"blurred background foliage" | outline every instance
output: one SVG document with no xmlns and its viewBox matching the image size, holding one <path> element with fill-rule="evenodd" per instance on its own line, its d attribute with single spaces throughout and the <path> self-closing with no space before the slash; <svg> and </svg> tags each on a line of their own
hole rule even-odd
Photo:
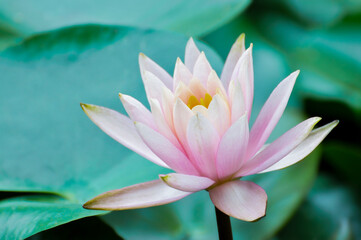
<svg viewBox="0 0 361 240">
<path fill-rule="evenodd" d="M 246 43 L 254 43 L 255 93 L 254 107 L 256 113 L 278 82 L 296 69 L 302 70 L 287 110 L 273 135 L 273 139 L 307 116 L 321 116 L 323 124 L 338 118 L 341 122 L 319 148 L 304 161 L 285 170 L 249 177 L 265 189 L 269 196 L 267 216 L 255 223 L 247 223 L 232 219 L 235 239 L 361 239 L 360 175 L 361 163 L 361 1 L 357 0 L 253 0 L 156 0 L 66 0 L 61 2 L 53 0 L 6 0 L 0 2 L 0 113 L 0 239 L 7 239 L 197 239 L 217 239 L 215 218 L 212 205 L 206 192 L 200 192 L 178 202 L 159 207 L 110 213 L 82 209 L 82 203 L 102 192 L 153 179 L 165 171 L 121 146 L 103 133 L 86 117 L 79 107 L 80 102 L 92 103 L 123 111 L 117 97 L 118 92 L 130 94 L 145 103 L 146 99 L 140 77 L 137 60 L 139 52 L 144 52 L 172 74 L 177 55 L 183 58 L 185 45 L 189 36 L 193 36 L 218 73 L 232 44 L 239 34 L 246 33 Z"/>
</svg>

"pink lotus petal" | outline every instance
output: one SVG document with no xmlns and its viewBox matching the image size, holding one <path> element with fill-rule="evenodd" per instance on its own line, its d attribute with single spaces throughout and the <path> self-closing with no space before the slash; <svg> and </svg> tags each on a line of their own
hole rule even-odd
<svg viewBox="0 0 361 240">
<path fill-rule="evenodd" d="M 228 215 L 241 220 L 248 221 L 254 221 L 264 216 L 265 214 L 267 202 L 267 196 L 265 192 L 261 187 L 254 183 L 247 181 L 235 180 L 233 181 L 227 182 L 214 188 L 209 191 L 210 197 L 215 206 L 221 211 Z"/>
<path fill-rule="evenodd" d="M 208 178 L 198 176 L 181 174 L 177 173 L 172 173 L 170 174 L 164 175 L 160 175 L 160 178 L 169 186 L 182 191 L 189 192 L 195 192 L 203 190 L 209 187 L 213 184 L 214 184 L 214 181 Z"/>
<path fill-rule="evenodd" d="M 158 165 L 164 167 L 169 168 L 167 164 L 166 164 L 153 153 L 146 145 L 140 137 L 137 132 L 135 128 L 132 120 L 125 116 L 113 110 L 103 107 L 94 105 L 86 104 L 81 104 L 81 106 L 84 111 L 93 122 L 107 134 L 114 139 L 126 147 L 132 150 L 147 159 Z"/>
<path fill-rule="evenodd" d="M 223 136 L 220 141 L 217 154 L 216 165 L 219 179 L 223 179 L 231 175 L 239 169 L 241 168 L 245 155 L 248 143 L 249 134 L 248 121 L 247 117 L 248 116 L 244 115 L 232 125 Z"/>
<path fill-rule="evenodd" d="M 246 106 L 245 104 L 243 92 L 240 82 L 235 80 L 232 80 L 229 85 L 229 96 L 231 107 L 231 122 L 233 123 L 246 113 Z"/>
<path fill-rule="evenodd" d="M 124 94 L 119 94 L 120 99 L 127 113 L 134 123 L 134 121 L 136 121 L 141 122 L 153 128 L 154 129 L 156 129 L 156 126 L 153 117 L 152 113 L 141 103 L 139 101 L 132 97 Z"/>
<path fill-rule="evenodd" d="M 162 92 L 163 113 L 163 114 L 167 124 L 173 133 L 175 133 L 173 121 L 173 109 L 175 98 L 172 92 L 167 89 L 164 88 Z"/>
<path fill-rule="evenodd" d="M 182 173 L 193 175 L 200 175 L 196 169 L 192 164 L 184 153 L 175 146 L 164 136 L 145 125 L 141 123 L 136 123 L 135 125 L 137 129 L 139 134 L 147 146 L 161 159 L 171 168 L 177 172 Z"/>
<path fill-rule="evenodd" d="M 333 128 L 337 126 L 338 122 L 339 121 L 334 121 L 330 123 L 314 130 L 309 134 L 307 138 L 302 141 L 298 146 L 287 155 L 279 161 L 269 167 L 261 172 L 262 173 L 273 171 L 285 168 L 294 164 L 298 162 L 303 159 L 313 151 L 330 132 Z"/>
<path fill-rule="evenodd" d="M 195 94 L 190 90 L 188 86 L 186 86 L 183 82 L 179 82 L 179 83 L 174 93 L 175 98 L 180 98 L 183 102 L 187 103 L 189 99 L 190 95 L 191 96 Z"/>
<path fill-rule="evenodd" d="M 211 102 L 208 107 L 207 116 L 207 117 L 212 123 L 217 130 L 220 136 L 222 136 L 227 130 L 230 127 L 231 123 L 231 116 L 229 107 L 227 102 L 218 94 L 216 94 L 213 98 Z"/>
<path fill-rule="evenodd" d="M 188 86 L 190 90 L 197 99 L 204 98 L 204 97 L 207 92 L 207 91 L 200 81 L 200 80 L 196 78 L 192 78 Z M 187 98 L 185 102 L 188 102 L 188 100 Z"/>
<path fill-rule="evenodd" d="M 163 112 L 159 103 L 156 99 L 150 99 L 149 101 L 154 120 L 156 124 L 158 132 L 164 136 L 170 141 L 171 141 L 174 146 L 181 150 L 182 148 L 176 136 L 175 137 L 175 132 L 173 132 L 173 125 L 169 126 Z"/>
<path fill-rule="evenodd" d="M 285 79 L 275 88 L 262 108 L 251 130 L 250 135 L 248 154 L 249 157 L 253 156 L 267 140 L 276 125 L 281 117 L 283 113 L 288 101 L 297 77 L 300 71 L 295 71 Z"/>
<path fill-rule="evenodd" d="M 253 46 L 251 45 L 242 55 L 237 64 L 235 67 L 234 71 L 231 78 L 231 81 L 239 81 L 240 84 L 242 89 L 244 99 L 245 109 L 247 111 L 248 115 L 248 119 L 250 119 L 251 112 L 252 108 L 253 99 L 254 83 L 253 67 L 252 50 Z"/>
<path fill-rule="evenodd" d="M 194 66 L 193 71 L 193 76 L 201 81 L 202 85 L 206 87 L 207 85 L 207 83 L 208 77 L 212 70 L 212 68 L 207 59 L 204 53 L 205 52 L 201 52 Z"/>
<path fill-rule="evenodd" d="M 185 192 L 172 188 L 167 185 L 161 180 L 156 180 L 148 182 L 142 183 L 116 190 L 109 191 L 99 195 L 86 203 L 82 206 L 87 209 L 108 210 L 121 210 L 143 208 L 162 205 L 176 201 L 185 197 L 191 194 L 191 192 Z"/>
<path fill-rule="evenodd" d="M 194 42 L 193 38 L 190 38 L 187 43 L 185 51 L 185 64 L 190 71 L 193 72 L 193 70 L 196 60 L 197 62 L 198 57 L 200 54 L 200 52 Z"/>
<path fill-rule="evenodd" d="M 207 92 L 212 96 L 218 93 L 218 94 L 222 94 L 226 99 L 227 94 L 224 88 L 222 83 L 218 77 L 216 72 L 213 70 L 212 70 L 208 77 L 207 86 Z"/>
<path fill-rule="evenodd" d="M 258 153 L 255 157 L 247 161 L 236 176 L 242 176 L 251 175 L 262 171 L 266 169 L 274 164 L 280 160 L 288 154 L 302 142 L 310 133 L 313 127 L 322 119 L 318 117 L 314 117 L 306 120 L 289 130 L 280 137 L 273 142 L 262 151 Z"/>
<path fill-rule="evenodd" d="M 174 106 L 173 112 L 174 124 L 175 130 L 179 140 L 181 141 L 183 145 L 188 142 L 187 141 L 186 133 L 187 131 L 187 127 L 190 119 L 193 115 L 193 112 L 189 109 L 188 105 L 187 107 L 184 102 L 178 99 L 177 100 Z M 183 117 L 178 117 L 178 116 L 182 116 Z"/>
<path fill-rule="evenodd" d="M 167 72 L 161 67 L 156 63 L 146 56 L 144 54 L 140 53 L 139 56 L 139 63 L 141 75 L 144 80 L 144 74 L 146 71 L 150 72 L 160 79 L 168 89 L 172 89 L 173 82 L 173 78 L 170 76 L 168 72 Z"/>
<path fill-rule="evenodd" d="M 202 174 L 202 175 L 213 179 L 217 179 L 217 174 L 215 166 L 216 154 L 219 141 L 220 140 L 217 131 L 213 126 L 209 120 L 205 117 L 198 113 L 190 119 L 187 130 L 187 134 L 188 144 L 192 152 L 193 158 Z"/>
<path fill-rule="evenodd" d="M 170 91 L 160 79 L 152 73 L 147 71 L 146 70 L 143 74 L 143 81 L 148 100 L 152 98 L 157 99 L 161 105 L 162 106 L 163 106 L 162 101 L 162 95 L 164 90 L 166 90 Z"/>
<path fill-rule="evenodd" d="M 245 49 L 245 34 L 243 33 L 238 37 L 236 41 L 233 45 L 228 55 L 222 71 L 221 78 L 221 80 L 226 88 L 228 88 L 230 81 L 236 65 L 242 54 L 244 53 Z"/>
<path fill-rule="evenodd" d="M 177 58 L 173 76 L 173 90 L 175 91 L 179 83 L 179 82 L 183 82 L 187 85 L 192 78 L 193 77 L 191 72 L 189 70 L 182 62 L 180 59 L 181 58 Z"/>
</svg>

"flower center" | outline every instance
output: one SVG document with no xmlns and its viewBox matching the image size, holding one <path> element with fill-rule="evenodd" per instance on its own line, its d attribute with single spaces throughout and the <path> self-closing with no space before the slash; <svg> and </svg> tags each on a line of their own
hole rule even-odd
<svg viewBox="0 0 361 240">
<path fill-rule="evenodd" d="M 204 97 L 204 98 L 197 99 L 196 96 L 193 95 L 189 97 L 187 104 L 187 106 L 191 109 L 198 105 L 201 105 L 207 108 L 212 100 L 212 96 L 210 94 L 206 93 Z"/>
</svg>

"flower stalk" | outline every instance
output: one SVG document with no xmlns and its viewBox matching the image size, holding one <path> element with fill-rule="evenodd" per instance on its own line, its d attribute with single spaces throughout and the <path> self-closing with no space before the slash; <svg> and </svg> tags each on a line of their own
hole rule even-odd
<svg viewBox="0 0 361 240">
<path fill-rule="evenodd" d="M 232 229 L 230 219 L 230 217 L 221 211 L 216 207 L 215 208 L 217 222 L 217 226 L 218 230 L 219 240 L 233 240 Z"/>
</svg>

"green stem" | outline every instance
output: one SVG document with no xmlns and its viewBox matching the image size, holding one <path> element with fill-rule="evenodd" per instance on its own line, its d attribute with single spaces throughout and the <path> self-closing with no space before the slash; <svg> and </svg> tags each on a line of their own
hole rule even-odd
<svg viewBox="0 0 361 240">
<path fill-rule="evenodd" d="M 219 240 L 233 240 L 231 224 L 230 219 L 230 217 L 215 207 L 217 223 L 218 230 Z"/>
</svg>

